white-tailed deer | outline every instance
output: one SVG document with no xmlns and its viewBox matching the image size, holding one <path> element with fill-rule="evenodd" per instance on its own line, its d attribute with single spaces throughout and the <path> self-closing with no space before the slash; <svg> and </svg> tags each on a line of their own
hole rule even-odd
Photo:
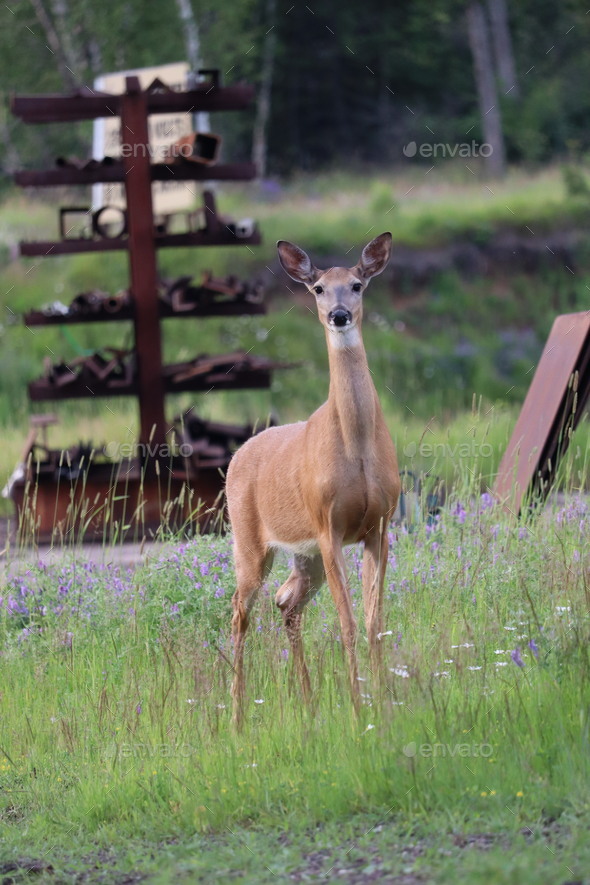
<svg viewBox="0 0 590 885">
<path fill-rule="evenodd" d="M 370 279 L 384 269 L 391 255 L 391 233 L 383 233 L 366 246 L 356 267 L 317 270 L 304 250 L 284 240 L 277 244 L 281 265 L 291 278 L 305 285 L 315 297 L 320 320 L 325 330 L 329 357 L 330 381 L 328 400 L 305 422 L 269 428 L 246 442 L 233 457 L 227 473 L 226 494 L 233 535 L 237 587 L 233 599 L 234 678 L 232 688 L 234 721 L 241 722 L 244 686 L 243 653 L 249 614 L 257 592 L 271 567 L 275 550 L 281 547 L 294 555 L 294 569 L 276 594 L 305 698 L 310 694 L 309 674 L 304 659 L 301 632 L 302 610 L 326 579 L 339 615 L 342 641 L 347 651 L 352 699 L 358 708 L 359 692 L 355 644 L 356 630 L 342 546 L 364 541 L 363 578 L 363 602 L 372 667 L 379 667 L 378 635 L 382 630 L 383 585 L 388 552 L 387 527 L 398 500 L 400 484 L 396 455 L 372 380 L 361 335 L 363 293 Z"/>
</svg>

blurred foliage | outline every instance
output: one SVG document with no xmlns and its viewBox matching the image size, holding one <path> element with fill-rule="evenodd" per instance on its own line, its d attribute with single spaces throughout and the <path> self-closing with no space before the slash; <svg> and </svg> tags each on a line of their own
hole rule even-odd
<svg viewBox="0 0 590 885">
<path fill-rule="evenodd" d="M 267 0 L 237 0 L 225 5 L 208 0 L 193 0 L 192 6 L 200 34 L 203 65 L 220 69 L 226 83 L 244 79 L 260 86 L 265 37 L 271 29 L 276 36 L 272 101 L 268 133 L 270 171 L 279 174 L 313 169 L 337 162 L 403 162 L 402 146 L 411 141 L 460 143 L 481 138 L 472 60 L 468 43 L 463 0 L 422 0 L 385 6 L 376 0 L 352 0 L 347 4 L 326 0 L 313 8 L 278 0 L 273 18 Z M 55 92 L 90 83 L 101 73 L 179 60 L 187 56 L 176 0 L 128 0 L 123 4 L 110 0 L 97 4 L 87 0 L 30 3 L 22 0 L 0 10 L 0 81 L 4 93 Z M 590 18 L 581 0 L 507 0 L 518 88 L 501 96 L 503 124 L 509 159 L 536 163 L 567 152 L 574 143 L 582 153 L 590 148 L 587 120 L 590 113 L 590 94 L 580 87 L 590 76 Z M 19 165 L 44 165 L 58 154 L 89 152 L 92 125 L 26 127 L 11 118 L 4 107 L 0 112 L 0 144 L 4 144 L 2 164 L 5 173 Z M 243 114 L 216 115 L 215 125 L 223 133 L 228 156 L 248 156 L 255 108 Z M 35 12 L 45 8 L 46 21 Z"/>
</svg>

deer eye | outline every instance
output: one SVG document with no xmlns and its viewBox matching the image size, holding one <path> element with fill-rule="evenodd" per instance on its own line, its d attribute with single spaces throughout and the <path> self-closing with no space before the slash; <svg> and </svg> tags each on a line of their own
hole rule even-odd
<svg viewBox="0 0 590 885">
<path fill-rule="evenodd" d="M 362 287 L 361 283 L 357 282 L 356 282 L 352 284 L 352 290 L 355 292 L 360 292 L 362 288 Z"/>
<path fill-rule="evenodd" d="M 320 295 L 322 294 L 324 290 L 322 286 L 318 285 L 313 287 L 313 292 L 314 290 L 315 294 Z"/>
</svg>

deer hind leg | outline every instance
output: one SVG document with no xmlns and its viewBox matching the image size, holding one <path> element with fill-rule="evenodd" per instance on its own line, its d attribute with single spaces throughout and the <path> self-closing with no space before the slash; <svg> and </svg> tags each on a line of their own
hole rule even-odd
<svg viewBox="0 0 590 885">
<path fill-rule="evenodd" d="M 233 615 L 232 620 L 232 634 L 234 654 L 234 673 L 231 692 L 233 701 L 233 721 L 239 727 L 243 720 L 244 670 L 243 664 L 245 637 L 249 620 L 249 614 L 261 585 L 272 566 L 273 554 L 258 543 L 240 543 L 236 540 L 234 544 L 234 552 L 236 576 L 236 590 L 232 598 Z"/>
<path fill-rule="evenodd" d="M 326 577 L 339 617 L 342 641 L 346 650 L 348 661 L 350 687 L 353 704 L 357 713 L 360 707 L 360 697 L 358 679 L 358 670 L 356 652 L 356 626 L 346 572 L 345 563 L 341 545 L 331 538 L 320 545 Z"/>
<path fill-rule="evenodd" d="M 308 701 L 311 696 L 311 690 L 309 674 L 305 661 L 301 630 L 301 625 L 303 609 L 319 589 L 325 579 L 322 557 L 318 554 L 310 557 L 295 554 L 293 570 L 278 591 L 275 600 L 282 614 L 289 643 L 299 678 L 304 699 Z"/>
<path fill-rule="evenodd" d="M 372 673 L 378 681 L 381 671 L 381 644 L 377 636 L 383 632 L 383 594 L 385 573 L 388 554 L 387 532 L 386 527 L 372 532 L 366 537 L 364 550 L 362 583 L 363 589 L 363 602 Z"/>
</svg>

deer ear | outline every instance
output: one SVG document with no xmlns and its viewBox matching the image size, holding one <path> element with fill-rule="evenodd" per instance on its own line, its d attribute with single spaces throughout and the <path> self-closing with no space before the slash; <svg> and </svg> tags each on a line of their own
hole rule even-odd
<svg viewBox="0 0 590 885">
<path fill-rule="evenodd" d="M 319 273 L 312 263 L 308 255 L 301 249 L 297 246 L 287 241 L 278 241 L 277 246 L 280 263 L 287 274 L 294 280 L 308 285 L 312 285 L 318 277 Z"/>
<path fill-rule="evenodd" d="M 357 269 L 364 278 L 368 279 L 382 272 L 388 263 L 391 254 L 392 246 L 392 234 L 388 232 L 380 235 L 370 242 L 363 250 Z"/>
</svg>

